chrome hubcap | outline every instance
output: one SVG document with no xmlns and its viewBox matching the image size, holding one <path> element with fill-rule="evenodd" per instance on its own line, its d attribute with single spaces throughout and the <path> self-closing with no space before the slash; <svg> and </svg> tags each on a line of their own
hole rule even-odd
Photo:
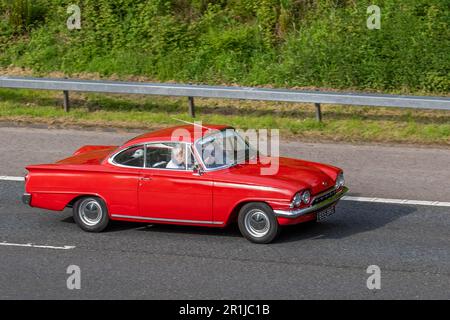
<svg viewBox="0 0 450 320">
<path fill-rule="evenodd" d="M 270 226 L 270 222 L 268 217 L 266 213 L 259 209 L 254 209 L 249 211 L 245 217 L 244 223 L 247 230 L 252 236 L 259 238 L 265 236 L 269 232 Z"/>
<path fill-rule="evenodd" d="M 99 223 L 101 219 L 103 214 L 102 209 L 100 205 L 97 200 L 91 199 L 85 199 L 81 204 L 79 208 L 79 216 L 83 223 L 89 226 L 93 226 Z"/>
</svg>

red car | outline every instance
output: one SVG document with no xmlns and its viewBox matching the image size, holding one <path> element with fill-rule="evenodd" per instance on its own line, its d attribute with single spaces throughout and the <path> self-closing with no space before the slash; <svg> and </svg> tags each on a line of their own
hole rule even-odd
<svg viewBox="0 0 450 320">
<path fill-rule="evenodd" d="M 159 130 L 139 136 L 120 146 L 83 146 L 70 157 L 52 164 L 31 165 L 26 168 L 24 203 L 34 207 L 58 211 L 72 206 L 75 221 L 84 231 L 97 232 L 103 231 L 111 220 L 218 227 L 224 227 L 236 221 L 243 236 L 255 243 L 270 243 L 277 235 L 281 226 L 296 224 L 313 220 L 321 220 L 334 212 L 336 203 L 349 190 L 344 185 L 343 171 L 333 166 L 307 161 L 281 157 L 277 158 L 265 156 L 255 150 L 231 127 L 219 125 L 186 125 Z M 264 169 L 268 169 L 275 162 L 277 170 L 270 174 L 263 174 Z"/>
</svg>

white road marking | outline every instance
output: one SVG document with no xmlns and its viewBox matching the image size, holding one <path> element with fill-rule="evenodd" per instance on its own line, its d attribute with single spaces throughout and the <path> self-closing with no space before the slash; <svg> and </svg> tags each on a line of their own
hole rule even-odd
<svg viewBox="0 0 450 320">
<path fill-rule="evenodd" d="M 24 181 L 24 177 L 20 177 L 6 176 L 0 176 L 0 180 L 9 181 Z"/>
<path fill-rule="evenodd" d="M 397 204 L 416 205 L 431 206 L 446 207 L 450 207 L 450 202 L 430 201 L 417 200 L 397 199 L 368 197 L 343 196 L 342 200 L 348 201 L 367 202 L 378 203 Z M 24 181 L 24 177 L 4 176 L 0 176 L 0 180 L 11 181 Z"/>
<path fill-rule="evenodd" d="M 367 202 L 378 203 L 397 204 L 414 205 L 433 206 L 446 207 L 450 207 L 450 202 L 430 201 L 415 200 L 399 199 L 393 199 L 369 197 L 361 197 L 345 196 L 341 198 L 344 200 L 348 201 Z"/>
<path fill-rule="evenodd" d="M 4 242 L 0 242 L 0 246 L 10 246 L 23 247 L 40 248 L 45 249 L 64 250 L 68 250 L 73 249 L 76 247 L 74 246 L 62 246 L 64 247 L 58 246 L 53 246 L 41 245 L 37 245 L 30 243 L 24 244 L 12 243 Z"/>
</svg>

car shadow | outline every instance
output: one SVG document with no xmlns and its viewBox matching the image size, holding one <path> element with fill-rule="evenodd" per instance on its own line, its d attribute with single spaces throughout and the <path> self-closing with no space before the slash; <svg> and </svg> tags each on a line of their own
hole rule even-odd
<svg viewBox="0 0 450 320">
<path fill-rule="evenodd" d="M 76 224 L 75 223 L 75 219 L 74 221 L 73 216 L 68 216 L 70 217 L 67 217 L 61 220 L 61 222 L 68 223 Z"/>
<path fill-rule="evenodd" d="M 136 229 L 141 228 L 147 226 L 143 223 L 134 222 L 116 221 L 111 221 L 110 223 L 104 232 L 113 232 L 124 231 L 132 229 Z M 72 215 L 61 220 L 61 222 L 74 224 L 76 223 Z"/>
<path fill-rule="evenodd" d="M 278 243 L 291 242 L 309 239 L 340 239 L 356 235 L 357 234 L 375 230 L 383 227 L 395 221 L 416 211 L 416 207 L 409 205 L 405 205 L 378 203 L 370 203 L 347 201 L 342 201 L 336 206 L 336 214 L 323 221 L 317 223 L 314 221 L 297 225 L 284 227 L 277 241 Z"/>
<path fill-rule="evenodd" d="M 381 203 L 370 203 L 347 201 L 341 201 L 337 207 L 336 214 L 321 222 L 317 223 L 314 221 L 291 226 L 284 226 L 279 236 L 274 242 L 281 243 L 315 239 L 340 239 L 366 232 L 375 230 L 391 223 L 398 219 L 417 211 L 416 207 L 409 205 L 387 204 Z M 184 235 L 217 236 L 235 238 L 242 237 L 236 222 L 224 228 L 215 228 L 161 224 L 151 224 L 121 221 L 113 221 L 104 232 L 118 232 L 130 230 L 134 230 L 142 232 L 163 233 L 167 233 Z M 66 223 L 75 223 L 74 218 L 70 216 L 60 220 Z"/>
<path fill-rule="evenodd" d="M 233 223 L 228 226 L 224 228 L 196 227 L 198 226 L 186 226 L 176 225 L 162 224 L 148 225 L 136 229 L 139 231 L 154 232 L 163 233 L 186 234 L 192 235 L 213 236 L 236 237 L 242 237 L 240 233 L 239 229 L 236 223 Z"/>
<path fill-rule="evenodd" d="M 213 236 L 242 237 L 236 223 L 231 224 L 224 228 L 213 228 L 192 226 L 188 226 L 164 224 L 152 224 L 140 222 L 134 222 L 114 220 L 110 222 L 108 226 L 103 232 L 107 233 L 131 230 L 150 232 L 169 233 L 187 234 L 198 235 Z M 69 216 L 60 220 L 65 223 L 75 224 L 76 223 L 72 216 Z"/>
</svg>

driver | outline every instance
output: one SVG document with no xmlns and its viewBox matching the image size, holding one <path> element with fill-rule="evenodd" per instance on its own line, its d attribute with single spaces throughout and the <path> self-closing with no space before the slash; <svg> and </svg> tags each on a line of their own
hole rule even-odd
<svg viewBox="0 0 450 320">
<path fill-rule="evenodd" d="M 215 142 L 208 143 L 203 149 L 203 157 L 205 165 L 209 168 L 213 168 L 223 166 L 221 165 L 225 164 L 223 154 L 223 150 L 219 143 Z"/>
<path fill-rule="evenodd" d="M 185 160 L 185 153 L 184 149 L 182 145 L 176 145 L 172 150 L 171 155 L 171 159 L 167 165 L 166 164 L 166 168 L 175 169 L 186 169 Z"/>
</svg>

